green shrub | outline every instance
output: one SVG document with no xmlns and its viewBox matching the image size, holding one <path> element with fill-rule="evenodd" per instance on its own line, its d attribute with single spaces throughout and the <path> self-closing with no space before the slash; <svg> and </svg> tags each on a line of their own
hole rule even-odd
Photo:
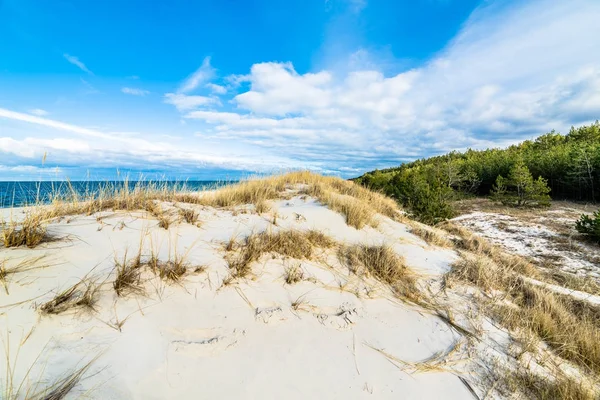
<svg viewBox="0 0 600 400">
<path fill-rule="evenodd" d="M 588 236 L 599 243 L 600 243 L 600 209 L 594 213 L 592 217 L 585 215 L 581 215 L 580 219 L 576 223 L 576 227 L 577 231 L 583 234 Z"/>
</svg>

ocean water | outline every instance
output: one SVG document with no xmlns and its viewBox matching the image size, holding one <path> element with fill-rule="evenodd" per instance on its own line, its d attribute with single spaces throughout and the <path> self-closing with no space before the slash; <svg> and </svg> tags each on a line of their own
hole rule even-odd
<svg viewBox="0 0 600 400">
<path fill-rule="evenodd" d="M 183 182 L 165 181 L 161 182 L 131 181 L 126 182 L 121 181 L 51 182 L 4 182 L 0 181 L 0 208 L 13 207 L 17 207 L 42 203 L 48 203 L 53 199 L 58 197 L 67 199 L 72 198 L 74 194 L 81 198 L 97 197 L 101 193 L 105 193 L 123 188 L 126 183 L 130 188 L 151 186 L 152 185 L 161 187 L 166 186 L 171 190 L 182 191 L 197 191 L 208 190 L 234 183 L 235 182 L 213 181 L 187 181 Z"/>
</svg>

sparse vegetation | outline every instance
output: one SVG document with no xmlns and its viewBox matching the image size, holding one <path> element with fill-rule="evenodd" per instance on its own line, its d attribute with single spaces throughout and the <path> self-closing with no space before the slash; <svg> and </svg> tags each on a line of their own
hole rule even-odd
<svg viewBox="0 0 600 400">
<path fill-rule="evenodd" d="M 49 314 L 59 314 L 71 309 L 78 308 L 86 308 L 90 310 L 95 310 L 95 305 L 97 301 L 99 286 L 93 279 L 85 278 L 79 282 L 67 289 L 58 293 L 53 299 L 41 305 L 39 309 L 42 313 Z"/>
<path fill-rule="evenodd" d="M 557 399 L 566 400 L 597 400 L 597 396 L 592 388 L 587 384 L 581 380 L 558 371 L 555 376 L 546 376 L 532 371 L 528 368 L 520 366 L 517 370 L 505 368 L 498 368 L 493 372 L 495 385 L 502 394 L 508 397 L 512 397 L 516 393 L 532 398 L 543 400 L 553 400 Z"/>
<path fill-rule="evenodd" d="M 127 258 L 127 250 L 125 252 L 122 260 L 118 260 L 115 256 L 115 268 L 116 274 L 113 286 L 118 296 L 123 296 L 131 292 L 141 293 L 143 289 L 140 283 L 140 268 L 141 262 L 139 257 L 134 258 L 133 262 L 130 262 Z"/>
<path fill-rule="evenodd" d="M 327 248 L 332 246 L 334 242 L 321 233 L 313 231 L 300 231 L 290 230 L 273 233 L 271 232 L 264 232 L 257 234 L 252 234 L 247 237 L 236 254 L 229 254 L 227 258 L 228 263 L 234 277 L 245 277 L 251 272 L 251 264 L 256 261 L 265 253 L 276 253 L 296 259 L 310 259 L 313 255 L 313 251 L 315 247 Z"/>
<path fill-rule="evenodd" d="M 287 284 L 291 285 L 299 282 L 304 279 L 304 273 L 302 269 L 300 264 L 293 264 L 285 268 L 284 275 L 284 279 Z"/>
<path fill-rule="evenodd" d="M 418 302 L 421 298 L 421 294 L 416 284 L 416 276 L 406 265 L 402 257 L 396 254 L 394 250 L 385 245 L 354 245 L 341 248 L 338 254 L 340 259 L 354 274 L 361 274 L 367 272 L 385 283 L 389 284 L 397 296 L 412 302 Z"/>
<path fill-rule="evenodd" d="M 197 223 L 199 218 L 199 214 L 193 209 L 189 208 L 180 208 L 179 210 L 179 214 L 182 219 L 186 222 L 190 224 L 195 224 Z"/>
<path fill-rule="evenodd" d="M 413 221 L 407 221 L 407 224 L 411 227 L 410 232 L 426 241 L 428 243 L 436 246 L 445 247 L 452 247 L 453 243 L 446 237 L 447 235 L 445 232 L 439 229 L 426 226 Z"/>
<path fill-rule="evenodd" d="M 184 257 L 176 255 L 173 259 L 166 262 L 158 262 L 156 267 L 160 278 L 174 282 L 179 282 L 181 278 L 187 271 L 187 264 Z"/>
<path fill-rule="evenodd" d="M 504 325 L 513 330 L 524 330 L 534 334 L 549 345 L 560 356 L 582 366 L 587 370 L 596 373 L 600 372 L 600 311 L 584 301 L 575 300 L 568 296 L 556 293 L 541 285 L 537 285 L 525 279 L 513 263 L 497 262 L 485 254 L 464 254 L 463 259 L 455 263 L 449 274 L 449 280 L 454 279 L 476 285 L 486 292 L 498 291 L 502 296 L 508 296 L 510 303 L 490 304 L 487 310 Z"/>
<path fill-rule="evenodd" d="M 20 223 L 13 221 L 3 224 L 2 237 L 4 246 L 8 248 L 12 247 L 25 246 L 31 248 L 35 247 L 47 238 L 47 230 L 43 216 L 31 210 Z"/>
</svg>

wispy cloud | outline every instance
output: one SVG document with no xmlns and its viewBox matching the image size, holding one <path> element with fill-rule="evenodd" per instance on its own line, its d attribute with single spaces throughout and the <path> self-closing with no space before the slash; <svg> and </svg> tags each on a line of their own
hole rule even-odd
<svg viewBox="0 0 600 400">
<path fill-rule="evenodd" d="M 215 76 L 215 72 L 214 68 L 210 65 L 211 57 L 205 57 L 201 66 L 192 74 L 184 81 L 178 90 L 179 93 L 187 93 L 193 91 L 201 85 L 205 83 L 210 81 Z"/>
<path fill-rule="evenodd" d="M 165 103 L 174 105 L 179 111 L 187 111 L 198 107 L 203 106 L 214 104 L 220 104 L 219 100 L 216 98 L 204 96 L 194 96 L 176 93 L 167 93 L 164 97 L 164 101 Z"/>
<path fill-rule="evenodd" d="M 137 88 L 123 87 L 121 90 L 123 93 L 136 96 L 145 96 L 149 94 L 150 92 L 147 90 L 145 90 Z"/>
<path fill-rule="evenodd" d="M 80 78 L 80 80 L 83 85 L 86 89 L 86 94 L 93 94 L 100 93 L 100 91 L 95 88 L 91 83 L 86 80 L 82 78 Z"/>
<path fill-rule="evenodd" d="M 290 168 L 294 165 L 285 158 L 270 154 L 257 154 L 250 152 L 241 153 L 232 145 L 220 148 L 209 147 L 206 143 L 202 146 L 193 145 L 188 142 L 173 141 L 173 135 L 168 135 L 166 142 L 161 135 L 149 135 L 129 136 L 114 132 L 107 132 L 0 108 L 0 117 L 24 125 L 11 136 L 11 128 L 3 129 L 0 139 L 0 158 L 4 169 L 16 166 L 39 165 L 39 160 L 47 151 L 54 165 L 63 166 L 80 166 L 85 169 L 90 168 L 115 168 L 124 167 L 144 169 L 153 169 L 169 172 L 179 173 L 183 168 L 187 171 L 197 171 L 206 168 L 216 168 L 232 170 L 259 171 L 263 172 L 282 168 Z M 51 134 L 53 138 L 35 137 L 26 137 L 18 133 L 24 130 L 36 131 L 30 128 L 36 125 L 48 128 L 42 131 Z"/>
<path fill-rule="evenodd" d="M 31 114 L 38 116 L 45 116 L 49 114 L 49 112 L 45 110 L 37 108 L 36 109 L 32 109 L 28 111 Z"/>
<path fill-rule="evenodd" d="M 227 92 L 227 87 L 212 83 L 207 83 L 205 86 L 211 90 L 213 94 L 220 94 L 220 95 L 228 93 Z"/>
<path fill-rule="evenodd" d="M 70 63 L 76 66 L 83 71 L 93 76 L 93 72 L 88 69 L 84 63 L 80 61 L 78 57 L 69 55 L 69 54 L 64 53 L 66 54 L 63 54 L 64 58 Z"/>
</svg>

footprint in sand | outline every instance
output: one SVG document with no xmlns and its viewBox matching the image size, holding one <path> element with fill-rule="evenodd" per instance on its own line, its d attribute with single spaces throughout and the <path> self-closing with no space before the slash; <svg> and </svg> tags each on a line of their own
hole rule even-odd
<svg viewBox="0 0 600 400">
<path fill-rule="evenodd" d="M 193 357 L 212 356 L 216 355 L 236 345 L 241 338 L 246 334 L 245 330 L 235 329 L 210 328 L 204 329 L 192 329 L 180 330 L 171 328 L 163 330 L 163 335 L 169 339 L 169 350 L 170 352 Z"/>
<path fill-rule="evenodd" d="M 345 301 L 334 313 L 324 313 L 314 314 L 317 319 L 321 324 L 332 327 L 339 330 L 348 330 L 360 317 L 361 313 L 360 309 Z"/>
<path fill-rule="evenodd" d="M 255 318 L 257 321 L 261 321 L 266 324 L 271 324 L 279 322 L 285 320 L 286 318 L 281 307 L 277 306 L 278 307 L 272 307 L 256 308 L 255 313 Z"/>
</svg>

